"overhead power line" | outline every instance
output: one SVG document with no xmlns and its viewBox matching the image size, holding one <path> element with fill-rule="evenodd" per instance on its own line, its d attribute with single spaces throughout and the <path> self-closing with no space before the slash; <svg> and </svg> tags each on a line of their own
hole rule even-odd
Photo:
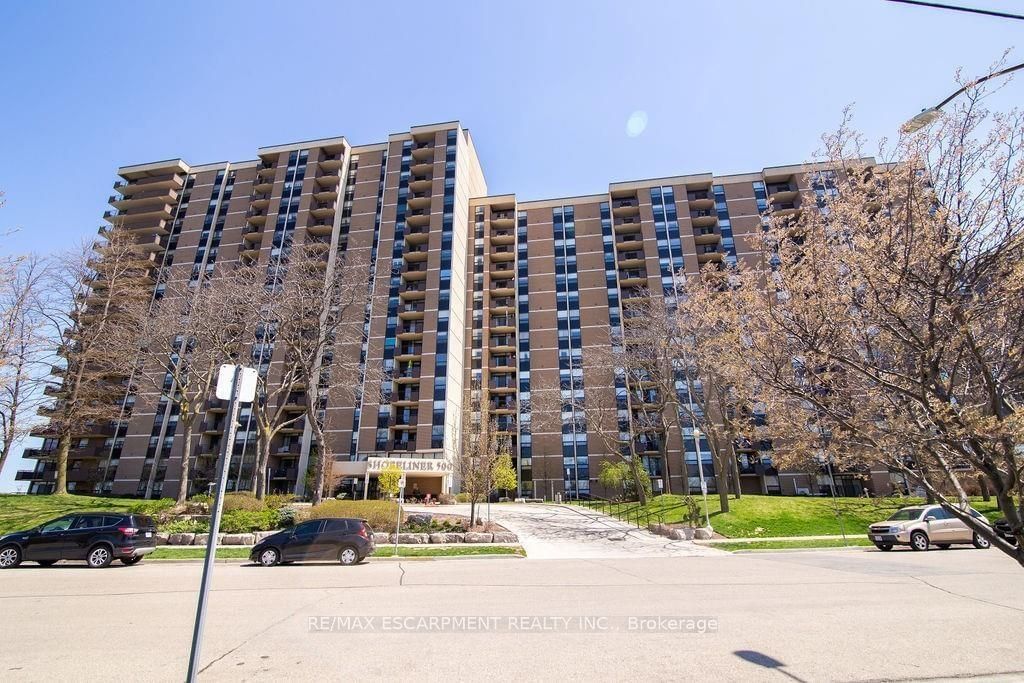
<svg viewBox="0 0 1024 683">
<path fill-rule="evenodd" d="M 1021 15 L 984 9 L 974 8 L 931 2 L 921 0 L 886 0 L 890 2 L 912 5 L 970 13 L 1010 19 L 1024 20 L 1024 15 Z"/>
</svg>

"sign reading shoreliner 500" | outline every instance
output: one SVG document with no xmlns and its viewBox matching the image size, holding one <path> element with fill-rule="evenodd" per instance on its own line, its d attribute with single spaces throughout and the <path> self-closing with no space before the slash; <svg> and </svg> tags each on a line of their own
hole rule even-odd
<svg viewBox="0 0 1024 683">
<path fill-rule="evenodd" d="M 449 474 L 453 472 L 453 464 L 445 459 L 423 459 L 403 458 L 369 457 L 367 461 L 367 472 L 378 472 L 386 466 L 391 465 L 397 465 L 403 472 L 410 473 L 422 472 L 427 473 Z"/>
</svg>

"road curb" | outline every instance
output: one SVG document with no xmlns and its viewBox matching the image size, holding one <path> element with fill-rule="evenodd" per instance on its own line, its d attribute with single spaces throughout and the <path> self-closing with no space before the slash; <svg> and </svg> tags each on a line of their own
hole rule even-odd
<svg viewBox="0 0 1024 683">
<path fill-rule="evenodd" d="M 775 553 L 798 553 L 828 551 L 867 551 L 872 549 L 872 546 L 835 546 L 829 547 L 786 548 L 770 549 L 766 548 L 760 549 L 739 549 L 728 551 L 734 554 L 752 554 Z M 707 547 L 715 547 L 711 545 Z"/>
<path fill-rule="evenodd" d="M 527 559 L 526 556 L 513 554 L 496 554 L 488 555 L 439 556 L 405 556 L 371 557 L 366 562 L 395 561 L 435 561 L 439 560 L 512 559 Z M 200 564 L 204 562 L 203 558 L 154 558 L 146 560 L 146 563 L 175 564 Z M 257 566 L 246 558 L 219 558 L 214 560 L 218 564 L 235 564 Z M 308 564 L 333 564 L 330 562 L 312 562 Z"/>
</svg>

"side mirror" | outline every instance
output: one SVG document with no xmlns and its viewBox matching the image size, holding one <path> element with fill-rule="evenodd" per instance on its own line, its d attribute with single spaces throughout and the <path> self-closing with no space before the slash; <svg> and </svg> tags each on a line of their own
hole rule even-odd
<svg viewBox="0 0 1024 683">
<path fill-rule="evenodd" d="M 929 515 L 924 518 L 924 522 L 929 522 L 936 521 L 937 517 L 933 515 Z"/>
</svg>

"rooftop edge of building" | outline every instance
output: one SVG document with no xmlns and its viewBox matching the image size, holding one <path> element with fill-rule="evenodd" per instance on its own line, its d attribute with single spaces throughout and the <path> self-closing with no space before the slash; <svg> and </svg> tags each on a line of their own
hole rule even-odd
<svg viewBox="0 0 1024 683">
<path fill-rule="evenodd" d="M 831 165 L 826 162 L 807 162 L 803 163 L 764 167 L 761 171 L 715 175 L 711 172 L 620 181 L 609 183 L 607 192 L 603 194 L 591 194 L 524 200 L 518 200 L 515 193 L 507 193 L 469 198 L 471 203 L 480 204 L 491 204 L 496 202 L 514 200 L 519 207 L 534 208 L 543 208 L 570 203 L 606 200 L 617 192 L 641 189 L 657 185 L 684 185 L 695 184 L 706 185 L 757 180 L 769 181 L 788 177 L 796 174 L 828 169 Z M 848 160 L 872 166 L 880 165 L 872 155 Z"/>
<path fill-rule="evenodd" d="M 448 121 L 412 126 L 408 131 L 389 134 L 385 141 L 368 143 L 360 145 L 352 145 L 344 135 L 291 142 L 257 148 L 257 158 L 235 162 L 213 162 L 192 166 L 180 158 L 175 158 L 129 165 L 118 167 L 117 174 L 124 178 L 131 179 L 171 173 L 187 173 L 226 166 L 245 167 L 259 163 L 260 158 L 268 155 L 305 147 L 342 147 L 354 152 L 380 151 L 387 148 L 387 143 L 392 140 L 404 140 L 416 135 L 456 128 L 462 131 L 469 143 L 473 144 L 469 129 L 462 126 L 459 120 Z"/>
</svg>

